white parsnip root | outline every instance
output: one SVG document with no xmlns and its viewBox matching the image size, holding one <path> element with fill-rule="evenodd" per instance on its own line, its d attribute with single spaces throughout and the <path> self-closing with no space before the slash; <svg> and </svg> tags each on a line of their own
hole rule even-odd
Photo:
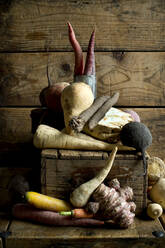
<svg viewBox="0 0 165 248">
<path fill-rule="evenodd" d="M 101 169 L 99 173 L 93 178 L 85 183 L 81 185 L 72 192 L 70 197 L 70 201 L 74 207 L 84 207 L 87 203 L 89 199 L 92 194 L 101 183 L 102 183 L 109 173 L 112 167 L 115 157 L 118 148 L 115 146 L 110 155 L 110 156 L 107 161 L 106 164 L 103 169 Z"/>
<path fill-rule="evenodd" d="M 40 149 L 49 148 L 63 149 L 86 150 L 90 150 L 111 151 L 116 145 L 114 144 L 108 144 L 108 143 L 97 140 L 90 140 L 79 138 L 63 133 L 56 129 L 46 125 L 40 124 L 42 125 L 39 125 L 33 138 L 33 142 L 34 146 Z M 134 150 L 134 148 L 129 147 L 121 145 L 117 145 L 120 151 L 121 150 L 127 151 Z"/>
</svg>

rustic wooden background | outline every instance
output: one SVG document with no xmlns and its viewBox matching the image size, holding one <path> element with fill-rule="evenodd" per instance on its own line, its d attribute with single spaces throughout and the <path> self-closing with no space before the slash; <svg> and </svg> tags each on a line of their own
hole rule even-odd
<svg viewBox="0 0 165 248">
<path fill-rule="evenodd" d="M 153 137 L 153 145 L 147 150 L 151 155 L 158 156 L 165 160 L 165 54 L 165 0 L 55 0 L 0 0 L 0 166 L 4 168 L 12 167 L 37 168 L 39 161 L 39 153 L 32 147 L 31 119 L 30 114 L 32 109 L 40 107 L 39 96 L 41 89 L 47 86 L 46 68 L 49 58 L 50 68 L 50 74 L 53 82 L 72 81 L 74 68 L 74 58 L 73 51 L 68 39 L 67 21 L 70 21 L 74 28 L 77 37 L 83 49 L 85 55 L 90 35 L 94 27 L 96 28 L 96 39 L 95 50 L 98 87 L 97 91 L 98 95 L 105 94 L 112 94 L 116 91 L 120 91 L 120 99 L 118 103 L 118 107 L 133 109 L 138 112 L 142 120 L 151 130 Z"/>
</svg>

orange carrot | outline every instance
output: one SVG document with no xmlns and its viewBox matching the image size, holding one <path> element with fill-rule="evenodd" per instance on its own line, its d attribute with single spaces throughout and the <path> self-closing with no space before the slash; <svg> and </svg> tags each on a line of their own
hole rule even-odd
<svg viewBox="0 0 165 248">
<path fill-rule="evenodd" d="M 60 215 L 67 216 L 71 216 L 75 218 L 93 218 L 93 214 L 92 213 L 88 213 L 85 209 L 74 209 L 70 211 L 62 211 L 61 210 Z"/>
</svg>

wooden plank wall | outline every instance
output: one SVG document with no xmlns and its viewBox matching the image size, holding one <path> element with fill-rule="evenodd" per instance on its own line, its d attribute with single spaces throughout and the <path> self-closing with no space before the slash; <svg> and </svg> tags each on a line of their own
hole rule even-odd
<svg viewBox="0 0 165 248">
<path fill-rule="evenodd" d="M 153 144 L 148 151 L 153 155 L 158 156 L 165 160 L 165 138 L 164 134 L 165 126 L 165 12 L 165 0 L 159 0 L 74 0 L 7 0 L 0 0 L 0 123 L 0 166 L 21 166 L 25 167 L 34 166 L 39 162 L 36 151 L 32 146 L 31 119 L 30 114 L 32 109 L 40 107 L 39 94 L 43 87 L 47 85 L 46 69 L 49 58 L 50 75 L 53 82 L 72 81 L 74 68 L 74 58 L 73 51 L 68 39 L 67 21 L 71 22 L 84 52 L 84 56 L 87 49 L 89 37 L 94 27 L 96 28 L 96 43 L 95 47 L 98 87 L 97 91 L 98 95 L 111 94 L 116 91 L 120 92 L 118 107 L 135 109 L 140 115 L 142 121 L 150 128 L 153 135 Z"/>
</svg>

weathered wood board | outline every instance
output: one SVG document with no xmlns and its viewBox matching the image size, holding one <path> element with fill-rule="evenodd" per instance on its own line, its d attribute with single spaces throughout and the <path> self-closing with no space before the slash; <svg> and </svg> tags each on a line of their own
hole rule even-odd
<svg viewBox="0 0 165 248">
<path fill-rule="evenodd" d="M 68 40 L 67 20 L 71 22 L 75 30 L 78 39 L 85 50 L 87 48 L 89 37 L 95 25 L 96 29 L 96 49 L 105 51 L 110 50 L 163 50 L 165 47 L 164 43 L 165 37 L 165 32 L 164 28 L 165 22 L 164 16 L 165 4 L 164 0 L 152 0 L 146 1 L 132 0 L 134 1 L 127 0 L 113 1 L 101 0 L 84 1 L 78 0 L 59 0 L 53 1 L 43 0 L 37 1 L 33 0 L 29 1 L 8 1 L 2 0 L 0 6 L 0 20 L 1 24 L 0 29 L 0 51 L 39 51 L 48 50 L 72 50 Z"/>
<path fill-rule="evenodd" d="M 9 188 L 11 180 L 16 176 L 19 175 L 23 176 L 29 183 L 29 184 L 31 188 L 33 184 L 33 190 L 35 189 L 34 186 L 39 190 L 40 187 L 39 186 L 40 179 L 39 168 L 38 169 L 38 178 L 37 176 L 37 172 L 31 168 L 23 168 L 23 166 L 20 168 L 4 167 L 0 167 L 0 200 L 1 198 L 0 205 L 0 211 L 5 211 L 10 210 L 11 207 L 13 203 L 19 201 L 17 200 L 22 200 L 21 197 L 22 196 L 16 198 L 17 195 L 11 194 L 11 192 Z"/>
<path fill-rule="evenodd" d="M 86 248 L 90 247 L 95 248 L 110 248 L 108 247 L 117 248 L 126 248 L 124 247 L 137 248 L 139 247 L 144 248 L 149 248 L 152 244 L 152 248 L 163 248 L 165 242 L 164 238 L 157 238 L 153 235 L 153 231 L 160 231 L 164 232 L 163 228 L 158 220 L 154 221 L 150 220 L 141 220 L 136 218 L 134 223 L 127 229 L 115 229 L 111 227 L 101 228 L 93 228 L 71 227 L 57 227 L 34 224 L 17 220 L 13 220 L 10 226 L 9 231 L 11 231 L 11 235 L 6 239 L 6 248 L 23 248 L 33 247 L 37 248 L 54 247 L 64 248 L 62 247 Z"/>
<path fill-rule="evenodd" d="M 165 52 L 125 52 L 120 58 L 120 54 L 109 52 L 96 52 L 96 65 L 97 87 L 97 95 L 112 95 L 114 92 L 119 91 L 120 95 L 117 105 L 128 106 L 164 106 L 165 98 Z M 0 98 L 0 106 L 40 106 L 39 95 L 42 89 L 48 85 L 47 72 L 47 65 L 49 59 L 49 72 L 51 80 L 54 83 L 66 81 L 70 83 L 73 79 L 74 69 L 74 56 L 73 52 L 56 52 L 54 53 L 8 53 L 0 54 L 0 89 L 1 93 Z"/>
<path fill-rule="evenodd" d="M 5 233 L 6 232 L 9 225 L 9 221 L 8 217 L 4 212 L 0 212 L 0 235 L 1 233 L 0 238 L 0 248 L 4 248 L 3 244 L 3 240 L 2 239 L 3 233 Z"/>
</svg>

